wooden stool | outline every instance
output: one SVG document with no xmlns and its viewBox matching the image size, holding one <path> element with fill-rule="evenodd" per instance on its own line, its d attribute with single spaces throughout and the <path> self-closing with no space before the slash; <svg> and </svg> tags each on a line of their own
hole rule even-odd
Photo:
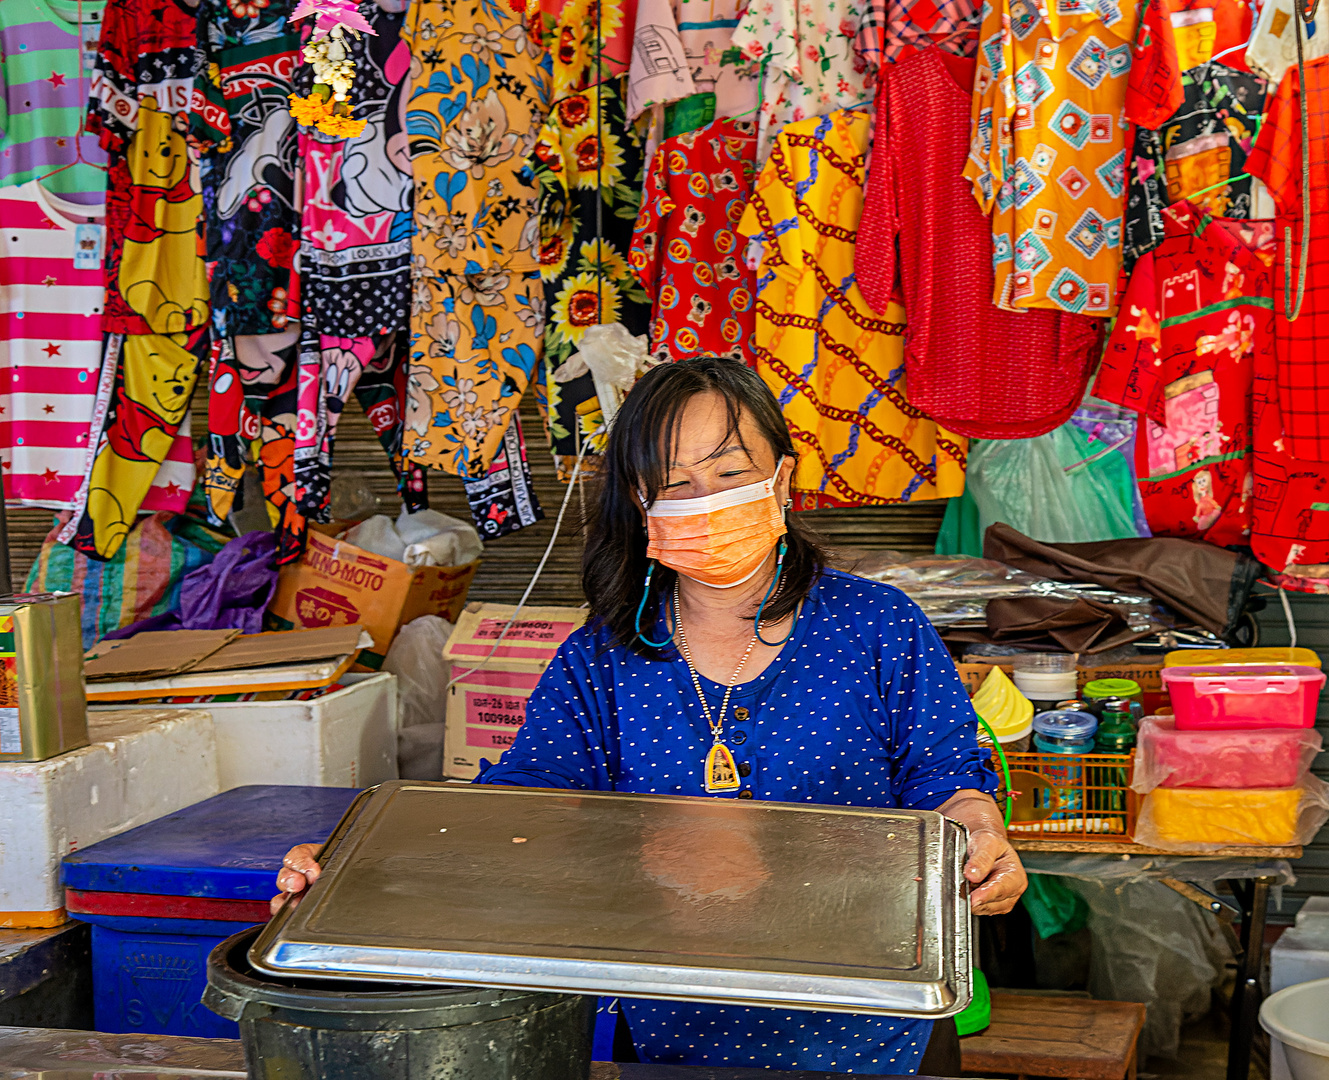
<svg viewBox="0 0 1329 1080">
<path fill-rule="evenodd" d="M 960 1039 L 963 1072 L 983 1075 L 1014 1074 L 1023 1079 L 1030 1076 L 1066 1078 L 1081 1080 L 1135 1080 L 1137 1064 L 1137 1042 L 1145 1020 L 1146 1006 L 1135 1003 L 1091 1000 L 1086 998 L 992 993 L 990 1026 L 985 1031 Z"/>
</svg>

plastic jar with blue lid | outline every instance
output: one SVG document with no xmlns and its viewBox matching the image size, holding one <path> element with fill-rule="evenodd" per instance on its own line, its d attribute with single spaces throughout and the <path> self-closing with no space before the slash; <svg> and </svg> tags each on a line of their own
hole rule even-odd
<svg viewBox="0 0 1329 1080">
<path fill-rule="evenodd" d="M 1044 754 L 1073 755 L 1092 753 L 1099 719 L 1087 711 L 1053 710 L 1034 715 L 1033 721 L 1033 742 L 1037 751 Z M 1083 812 L 1085 804 L 1083 767 L 1079 762 L 1060 764 L 1045 762 L 1039 764 L 1038 770 L 1057 791 L 1057 803 L 1063 811 Z M 1051 815 L 1054 819 L 1069 816 L 1059 813 Z"/>
</svg>

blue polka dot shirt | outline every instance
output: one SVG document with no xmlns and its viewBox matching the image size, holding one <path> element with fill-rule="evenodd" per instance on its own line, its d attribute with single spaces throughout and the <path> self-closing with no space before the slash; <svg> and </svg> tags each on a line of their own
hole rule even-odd
<svg viewBox="0 0 1329 1080">
<path fill-rule="evenodd" d="M 961 788 L 995 792 L 998 780 L 976 742 L 976 717 L 948 653 L 920 609 L 897 588 L 828 569 L 815 583 L 779 656 L 756 678 L 734 687 L 723 737 L 740 767 L 742 790 L 710 796 L 892 808 L 936 809 Z M 677 653 L 654 661 L 612 644 L 605 628 L 586 626 L 568 637 L 528 701 L 526 721 L 502 759 L 481 772 L 480 783 L 705 796 L 703 763 L 712 740 L 685 662 Z M 914 1074 L 931 1032 L 931 1022 L 859 1015 L 676 1002 L 623 1000 L 622 1004 L 638 1053 L 645 1062 L 703 1066 L 761 1067 L 871 1074 Z M 715 714 L 726 688 L 702 676 L 701 684 Z M 649 636 L 660 641 L 670 633 L 662 609 Z"/>
</svg>

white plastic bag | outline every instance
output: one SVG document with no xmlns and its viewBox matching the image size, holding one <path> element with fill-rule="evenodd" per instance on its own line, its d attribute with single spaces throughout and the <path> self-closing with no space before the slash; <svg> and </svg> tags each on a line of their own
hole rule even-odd
<svg viewBox="0 0 1329 1080">
<path fill-rule="evenodd" d="M 383 669 L 397 676 L 400 725 L 398 737 L 398 755 L 399 775 L 405 780 L 439 780 L 442 773 L 446 688 L 451 676 L 451 665 L 442 655 L 443 648 L 453 629 L 452 624 L 438 616 L 428 615 L 416 619 L 402 627 L 384 659 Z"/>
<path fill-rule="evenodd" d="M 396 529 L 404 545 L 403 561 L 412 567 L 429 566 L 460 566 L 471 562 L 482 554 L 483 546 L 477 530 L 469 523 L 428 508 L 410 515 L 404 508 L 396 521 Z"/>
<path fill-rule="evenodd" d="M 377 555 L 402 562 L 405 546 L 391 519 L 385 515 L 376 514 L 349 529 L 345 535 L 345 540 L 351 544 Z"/>
</svg>

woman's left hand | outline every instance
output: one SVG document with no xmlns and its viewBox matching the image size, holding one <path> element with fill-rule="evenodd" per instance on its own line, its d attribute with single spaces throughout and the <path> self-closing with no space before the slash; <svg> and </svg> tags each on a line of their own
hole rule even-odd
<svg viewBox="0 0 1329 1080">
<path fill-rule="evenodd" d="M 963 873 L 971 887 L 970 901 L 973 912 L 979 915 L 1003 914 L 1011 910 L 1027 887 L 1027 877 L 1019 858 L 1007 838 L 1002 817 L 991 797 L 977 790 L 961 790 L 938 808 L 939 812 L 965 825 L 968 831 L 968 851 Z"/>
</svg>

